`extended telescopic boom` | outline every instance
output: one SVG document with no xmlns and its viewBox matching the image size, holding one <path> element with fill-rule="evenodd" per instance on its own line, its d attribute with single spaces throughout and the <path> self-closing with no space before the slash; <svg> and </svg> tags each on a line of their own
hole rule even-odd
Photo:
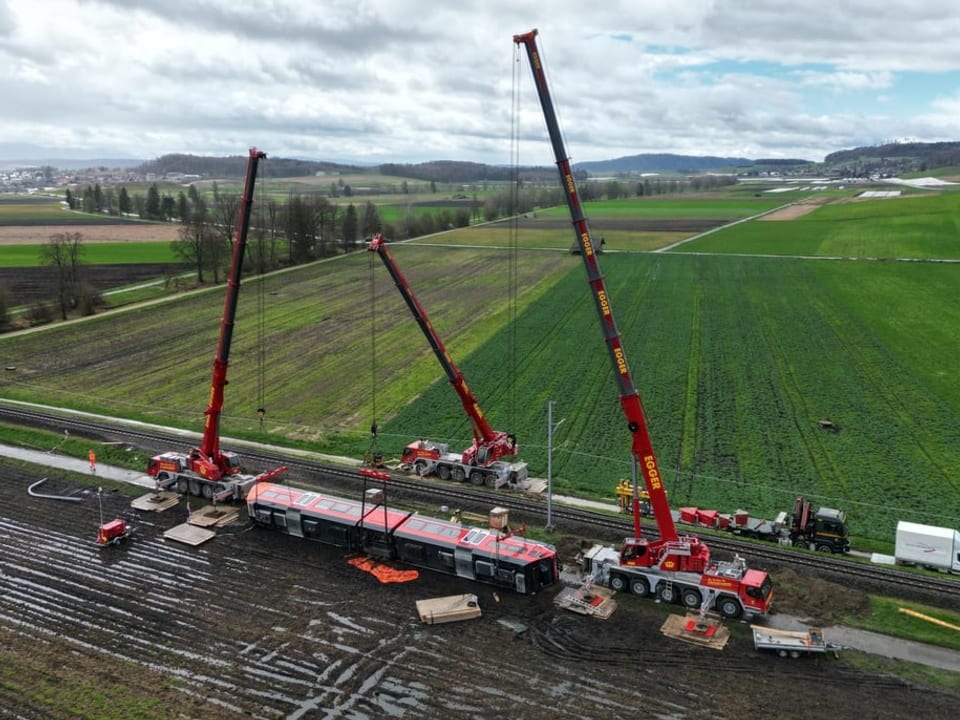
<svg viewBox="0 0 960 720">
<path fill-rule="evenodd" d="M 518 450 L 515 437 L 504 432 L 492 430 L 476 398 L 468 386 L 464 377 L 449 355 L 441 339 L 433 327 L 425 310 L 416 297 L 410 285 L 396 263 L 383 236 L 378 234 L 369 242 L 368 251 L 377 253 L 390 274 L 415 319 L 428 341 L 450 382 L 456 392 L 471 423 L 474 440 L 472 446 L 463 452 L 463 464 L 476 464 L 487 466 L 505 456 L 516 454 Z"/>
<path fill-rule="evenodd" d="M 674 541 L 678 538 L 650 437 L 639 394 L 633 384 L 596 254 L 595 248 L 581 204 L 565 148 L 536 42 L 537 29 L 514 37 L 515 44 L 523 45 L 527 53 L 559 171 L 561 182 L 571 214 L 572 221 L 613 368 L 618 383 L 622 406 L 632 438 L 632 454 L 642 473 L 650 502 L 662 541 Z M 635 492 L 633 500 L 635 535 L 640 536 L 640 501 Z"/>
<path fill-rule="evenodd" d="M 259 160 L 266 157 L 265 152 L 250 148 L 245 183 L 238 219 L 230 272 L 227 282 L 227 289 L 219 339 L 213 366 L 210 400 L 207 408 L 203 436 L 199 450 L 207 460 L 215 464 L 225 474 L 238 472 L 240 468 L 231 468 L 228 460 L 222 457 L 220 449 L 220 421 L 224 400 L 224 389 L 227 382 L 227 371 L 241 278 L 243 261 L 250 221 L 256 176 Z"/>
</svg>

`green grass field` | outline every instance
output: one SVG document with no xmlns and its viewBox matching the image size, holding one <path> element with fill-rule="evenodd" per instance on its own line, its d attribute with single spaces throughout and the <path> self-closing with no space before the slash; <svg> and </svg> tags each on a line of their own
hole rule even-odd
<svg viewBox="0 0 960 720">
<path fill-rule="evenodd" d="M 87 243 L 82 245 L 82 262 L 95 265 L 102 264 L 151 264 L 182 263 L 181 259 L 172 251 L 171 244 L 166 242 L 132 243 Z M 42 265 L 41 250 L 43 246 L 37 245 L 0 245 L 0 267 L 37 267 Z"/>
<path fill-rule="evenodd" d="M 953 526 L 960 511 L 960 388 L 954 378 L 960 350 L 960 264 L 930 262 L 890 262 L 619 251 L 600 258 L 618 324 L 674 508 L 690 504 L 767 515 L 789 509 L 796 493 L 848 511 L 855 538 L 890 541 L 897 518 Z M 554 417 L 566 420 L 553 438 L 555 490 L 611 499 L 617 479 L 629 475 L 629 439 L 580 258 L 569 254 L 570 230 L 556 230 L 555 212 L 539 212 L 511 236 L 502 226 L 480 226 L 390 247 L 494 428 L 516 432 L 533 475 L 546 474 L 546 403 L 555 400 Z M 299 444 L 312 449 L 360 457 L 370 444 L 368 429 L 374 419 L 381 423 L 380 444 L 389 457 L 420 435 L 466 447 L 470 425 L 429 347 L 378 260 L 369 253 L 359 253 L 266 277 L 266 385 L 260 398 L 256 303 L 242 299 L 258 293 L 258 280 L 245 280 L 236 327 L 223 425 L 223 434 Z M 200 430 L 222 307 L 222 287 L 168 303 L 0 340 L 5 365 L 18 368 L 0 376 L 0 394 Z M 686 251 L 706 243 L 743 253 L 760 242 L 757 227 L 771 233 L 766 242 L 802 243 L 806 225 L 833 232 L 835 247 L 851 246 L 880 229 L 886 247 L 899 258 L 916 251 L 922 235 L 937 247 L 949 249 L 950 206 L 945 198 L 847 203 L 793 221 L 746 223 L 683 246 Z M 692 210 L 685 199 L 674 213 L 746 217 L 755 205 L 726 200 L 716 207 Z M 263 433 L 255 416 L 261 401 L 268 410 Z M 819 428 L 825 417 L 842 427 L 835 435 Z M 510 277 L 516 274 L 517 306 L 510 305 Z M 599 222 L 606 210 L 599 202 L 589 215 Z M 666 213 L 667 200 L 649 205 Z M 553 229 L 536 229 L 541 219 Z M 609 212 L 623 218 L 623 206 Z"/>
<path fill-rule="evenodd" d="M 825 205 L 806 215 L 787 222 L 758 220 L 723 229 L 685 245 L 678 250 L 688 252 L 734 253 L 893 259 L 898 258 L 960 258 L 960 193 L 872 200 L 859 200 L 855 202 Z"/>
</svg>

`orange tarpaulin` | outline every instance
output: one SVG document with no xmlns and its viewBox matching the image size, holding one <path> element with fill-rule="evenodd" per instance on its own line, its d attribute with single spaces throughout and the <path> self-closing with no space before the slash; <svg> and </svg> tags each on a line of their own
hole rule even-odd
<svg viewBox="0 0 960 720">
<path fill-rule="evenodd" d="M 400 570 L 368 558 L 360 557 L 355 557 L 347 560 L 348 563 L 357 568 L 373 575 L 382 583 L 394 583 L 409 582 L 418 579 L 420 573 L 416 570 Z"/>
</svg>

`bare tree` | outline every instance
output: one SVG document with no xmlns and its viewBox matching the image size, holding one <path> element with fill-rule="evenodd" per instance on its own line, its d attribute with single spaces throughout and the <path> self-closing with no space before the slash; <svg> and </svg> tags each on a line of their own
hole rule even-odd
<svg viewBox="0 0 960 720">
<path fill-rule="evenodd" d="M 71 233 L 58 233 L 51 236 L 46 244 L 41 247 L 41 262 L 51 267 L 56 274 L 57 299 L 62 319 L 67 320 L 69 310 L 77 306 L 78 300 L 80 264 L 83 249 L 82 242 L 82 234 L 78 232 Z"/>
<path fill-rule="evenodd" d="M 242 200 L 238 194 L 228 194 L 220 193 L 215 185 L 214 204 L 211 209 L 212 221 L 212 231 L 210 241 L 206 248 L 205 257 L 209 261 L 206 267 L 213 273 L 213 281 L 217 284 L 220 280 L 220 272 L 224 269 L 231 255 L 232 244 Z"/>
<path fill-rule="evenodd" d="M 176 255 L 195 268 L 198 282 L 203 283 L 204 276 L 206 248 L 209 243 L 208 235 L 211 234 L 208 227 L 206 202 L 198 196 L 187 213 L 187 217 L 182 219 L 182 224 L 178 233 L 179 239 L 173 242 L 172 249 Z"/>
<path fill-rule="evenodd" d="M 287 202 L 284 223 L 284 227 L 287 239 L 289 252 L 289 260 L 291 264 L 300 264 L 315 258 L 314 249 L 317 234 L 316 217 L 310 204 L 300 195 L 292 195 Z"/>
</svg>

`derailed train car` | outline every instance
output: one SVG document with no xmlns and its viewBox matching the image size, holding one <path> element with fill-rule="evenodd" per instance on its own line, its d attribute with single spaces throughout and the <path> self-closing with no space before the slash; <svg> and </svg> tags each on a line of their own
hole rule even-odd
<svg viewBox="0 0 960 720">
<path fill-rule="evenodd" d="M 557 582 L 560 573 L 556 549 L 550 545 L 492 529 L 469 527 L 460 524 L 387 507 L 381 502 L 358 501 L 272 483 L 260 483 L 252 487 L 246 498 L 250 518 L 259 525 L 292 535 L 347 549 L 402 562 L 410 565 L 505 588 L 524 594 L 533 594 Z"/>
</svg>

